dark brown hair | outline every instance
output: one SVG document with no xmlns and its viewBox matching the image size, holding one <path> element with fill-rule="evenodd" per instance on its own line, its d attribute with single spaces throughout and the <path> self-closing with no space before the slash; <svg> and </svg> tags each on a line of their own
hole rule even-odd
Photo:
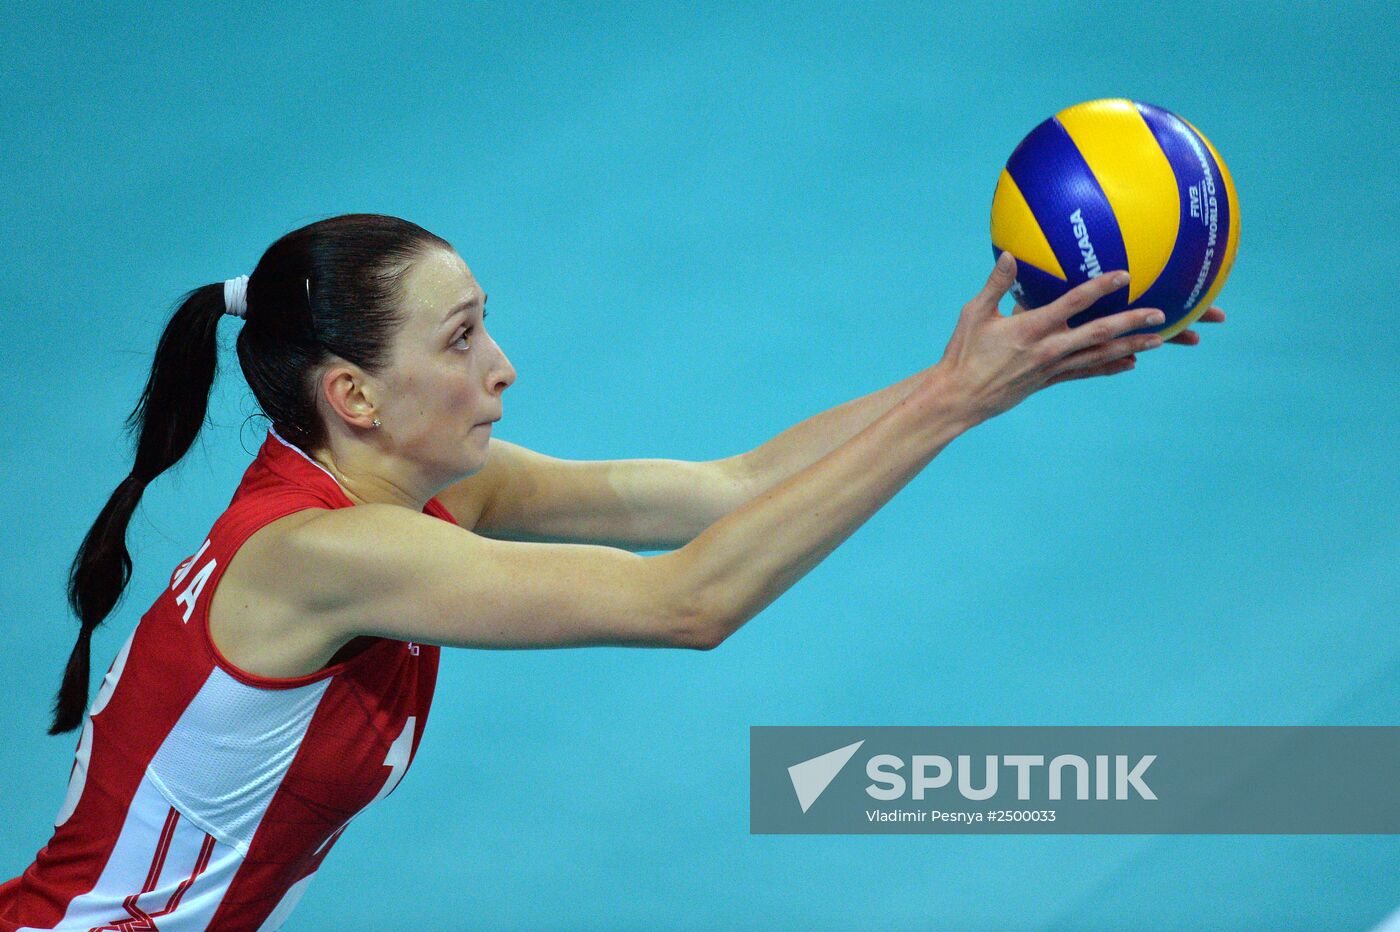
<svg viewBox="0 0 1400 932">
<path fill-rule="evenodd" d="M 267 249 L 248 278 L 246 315 L 235 343 L 240 366 L 260 408 L 281 436 L 307 451 L 325 444 L 326 431 L 317 409 L 317 377 L 332 355 L 376 374 L 387 364 L 393 335 L 402 323 L 401 300 L 403 278 L 416 259 L 433 248 L 453 249 L 447 241 L 408 221 L 379 214 L 347 214 L 316 222 L 286 234 Z M 125 542 L 126 529 L 147 485 L 184 456 L 202 428 L 217 367 L 217 327 L 226 316 L 223 282 L 201 286 L 182 296 L 158 343 L 148 380 L 125 429 L 137 436 L 134 469 L 115 489 L 84 539 L 69 569 L 68 602 L 81 624 L 56 697 L 50 734 L 69 732 L 81 724 L 88 701 L 91 633 L 114 609 L 130 579 L 132 564 Z"/>
</svg>

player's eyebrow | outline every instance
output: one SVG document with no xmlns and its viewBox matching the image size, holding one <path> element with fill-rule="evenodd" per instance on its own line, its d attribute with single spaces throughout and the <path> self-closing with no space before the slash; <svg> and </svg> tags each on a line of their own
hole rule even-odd
<svg viewBox="0 0 1400 932">
<path fill-rule="evenodd" d="M 490 294 L 482 292 L 478 292 L 450 309 L 446 316 L 443 318 L 442 323 L 445 323 L 455 315 L 465 309 L 469 308 L 479 301 L 484 306 Z"/>
</svg>

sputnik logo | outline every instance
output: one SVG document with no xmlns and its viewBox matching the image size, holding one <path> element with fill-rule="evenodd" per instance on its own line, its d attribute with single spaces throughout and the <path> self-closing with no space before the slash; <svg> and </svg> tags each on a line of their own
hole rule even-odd
<svg viewBox="0 0 1400 932">
<path fill-rule="evenodd" d="M 863 740 L 790 766 L 788 772 L 803 813 L 805 813 L 836 777 L 863 743 Z"/>
</svg>

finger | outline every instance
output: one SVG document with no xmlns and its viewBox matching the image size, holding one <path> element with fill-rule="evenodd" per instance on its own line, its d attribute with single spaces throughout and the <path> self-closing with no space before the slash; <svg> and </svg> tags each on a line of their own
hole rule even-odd
<svg viewBox="0 0 1400 932">
<path fill-rule="evenodd" d="M 1045 337 L 1042 344 L 1051 359 L 1059 359 L 1071 356 L 1089 348 L 1097 348 L 1122 335 L 1138 329 L 1156 327 L 1165 321 L 1163 312 L 1155 308 L 1137 308 L 1093 320 L 1075 328 L 1068 328 Z M 1144 337 L 1155 336 L 1147 333 Z"/>
<path fill-rule="evenodd" d="M 1058 331 L 1076 314 L 1088 308 L 1104 296 L 1127 286 L 1128 272 L 1120 271 L 1099 275 L 1075 287 L 1055 301 L 1037 310 L 1040 324 L 1046 333 Z"/>
<path fill-rule="evenodd" d="M 1199 334 L 1190 329 L 1186 329 L 1166 341 L 1170 343 L 1189 346 L 1199 345 L 1201 338 Z M 1217 323 L 1226 320 L 1222 309 L 1212 306 L 1197 319 L 1196 323 L 1204 322 Z"/>
<path fill-rule="evenodd" d="M 1107 376 L 1129 371 L 1135 368 L 1136 358 L 1133 354 L 1104 364 L 1086 369 L 1077 369 L 1069 370 L 1059 373 L 1051 378 L 1046 382 L 1047 386 L 1062 382 L 1101 376 Z"/>
<path fill-rule="evenodd" d="M 983 289 L 969 305 L 987 313 L 999 314 L 1000 301 L 1014 283 L 1016 276 L 1016 261 L 1009 251 L 1002 251 Z"/>
<path fill-rule="evenodd" d="M 1193 330 L 1187 329 L 1166 341 L 1181 345 L 1194 346 L 1199 344 L 1201 340 L 1200 335 Z M 1196 323 L 1203 322 L 1217 323 L 1226 320 L 1222 309 L 1212 306 L 1197 319 Z"/>
<path fill-rule="evenodd" d="M 1059 360 L 1051 371 L 1055 374 L 1075 370 L 1091 370 L 1109 363 L 1160 347 L 1163 343 L 1160 334 L 1135 334 L 1092 346 L 1070 354 Z"/>
<path fill-rule="evenodd" d="M 1018 301 L 1014 303 L 1012 312 L 1013 316 L 1017 314 L 1025 313 L 1028 309 L 1024 307 Z"/>
</svg>

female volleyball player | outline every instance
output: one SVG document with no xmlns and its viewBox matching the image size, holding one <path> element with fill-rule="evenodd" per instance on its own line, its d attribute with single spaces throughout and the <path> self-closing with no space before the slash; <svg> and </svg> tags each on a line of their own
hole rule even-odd
<svg viewBox="0 0 1400 932">
<path fill-rule="evenodd" d="M 353 816 L 397 786 L 417 750 L 432 699 L 440 647 L 534 648 L 594 645 L 713 648 L 807 573 L 959 435 L 1052 383 L 1126 371 L 1154 339 L 1122 334 L 1154 323 L 1151 310 L 1130 310 L 1072 329 L 1066 319 L 1122 285 L 1106 273 L 1044 308 L 1002 317 L 997 304 L 1015 278 L 1010 256 L 965 307 L 940 362 L 898 383 L 802 422 L 747 454 L 705 463 L 652 460 L 571 463 L 491 438 L 515 372 L 484 326 L 486 295 L 450 244 L 414 224 L 381 215 L 347 215 L 311 224 L 274 242 L 249 276 L 188 292 L 166 328 L 131 423 L 139 434 L 134 468 L 102 509 L 73 562 L 68 597 L 82 624 L 56 703 L 52 734 L 82 728 L 68 790 L 52 838 L 22 875 L 0 886 L 0 929 L 272 929 L 282 923 Z M 117 604 L 131 572 L 124 531 L 146 485 L 182 458 L 200 430 L 217 364 L 216 329 L 226 313 L 243 318 L 236 345 L 242 371 L 272 427 L 227 508 L 179 566 L 117 654 L 88 707 L 90 633 Z"/>
</svg>

